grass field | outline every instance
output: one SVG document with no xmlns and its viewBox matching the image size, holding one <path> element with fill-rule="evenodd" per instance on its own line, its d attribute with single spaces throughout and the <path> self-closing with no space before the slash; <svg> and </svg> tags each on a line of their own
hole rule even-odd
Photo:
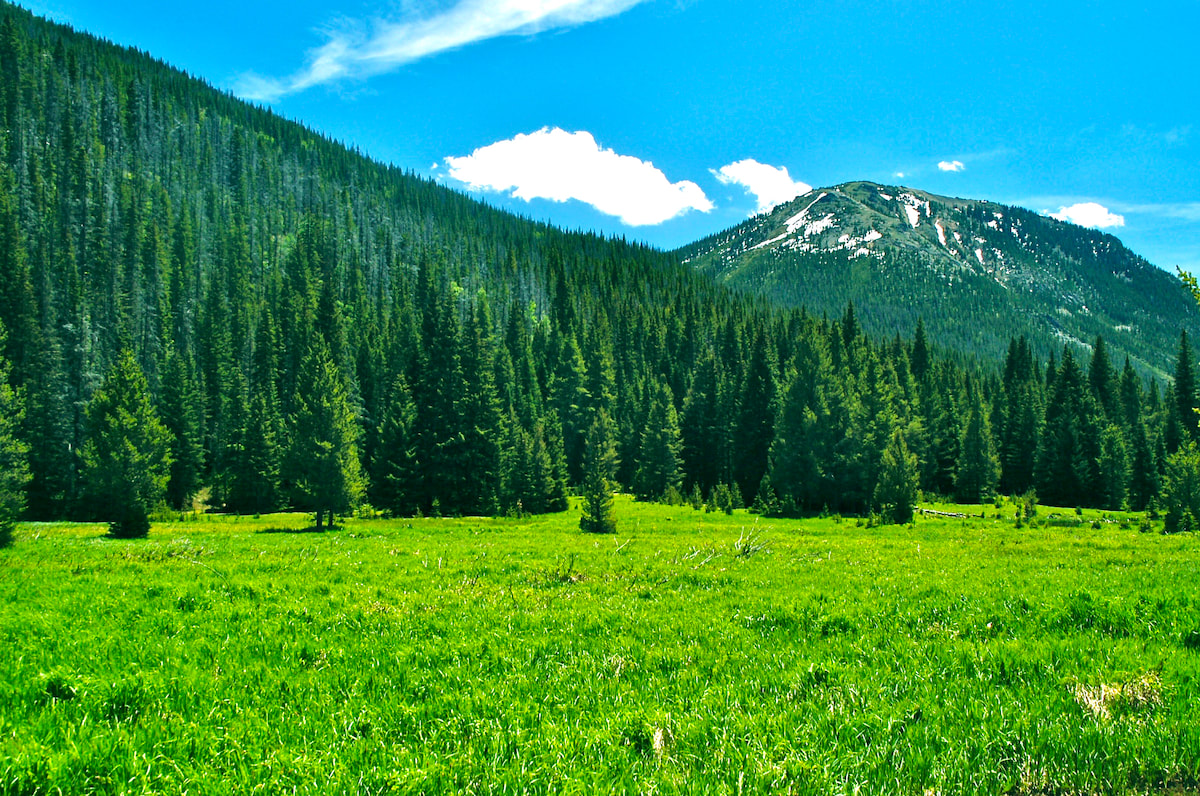
<svg viewBox="0 0 1200 796">
<path fill-rule="evenodd" d="M 1195 536 L 1139 531 L 1140 517 L 1042 509 L 1034 526 L 1015 527 L 1015 506 L 936 509 L 974 512 L 974 518 L 920 517 L 914 526 L 868 528 L 856 519 L 773 520 L 738 512 L 731 516 L 621 500 L 617 536 L 589 537 L 577 531 L 578 511 L 532 519 L 355 520 L 325 535 L 289 532 L 308 523 L 306 515 L 155 523 L 148 540 L 116 542 L 95 525 L 21 525 L 12 548 L 0 551 L 0 794 L 69 793 L 901 793 L 1186 793 L 1200 785 L 1200 547 Z"/>
</svg>

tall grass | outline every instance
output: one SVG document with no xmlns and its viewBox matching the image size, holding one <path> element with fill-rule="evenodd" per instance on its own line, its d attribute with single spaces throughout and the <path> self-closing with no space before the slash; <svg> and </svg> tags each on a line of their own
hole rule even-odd
<svg viewBox="0 0 1200 796">
<path fill-rule="evenodd" d="M 343 529 L 322 535 L 279 532 L 304 528 L 307 517 L 205 518 L 155 524 L 147 541 L 108 540 L 101 525 L 22 525 L 13 547 L 0 553 L 0 793 L 593 793 L 1087 793 L 1174 792 L 1200 786 L 1200 558 L 1195 537 L 1138 533 L 1138 518 L 1042 508 L 1035 524 L 1016 528 L 1013 507 L 934 507 L 974 517 L 921 517 L 914 526 L 869 528 L 854 519 L 776 520 L 622 501 L 617 501 L 619 535 L 601 538 L 578 533 L 578 511 L 532 519 L 349 520 Z"/>
</svg>

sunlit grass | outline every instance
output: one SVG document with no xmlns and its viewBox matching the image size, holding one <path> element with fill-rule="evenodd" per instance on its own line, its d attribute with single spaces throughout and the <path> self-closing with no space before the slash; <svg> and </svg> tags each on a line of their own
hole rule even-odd
<svg viewBox="0 0 1200 796">
<path fill-rule="evenodd" d="M 334 533 L 304 534 L 308 516 L 206 517 L 156 524 L 145 541 L 108 540 L 102 525 L 28 525 L 0 557 L 0 793 L 434 792 L 517 792 L 1118 793 L 1194 788 L 1200 781 L 1200 559 L 1194 537 L 1144 532 L 1140 516 L 1039 507 L 1037 518 L 1016 528 L 1017 504 L 926 507 L 971 518 L 920 515 L 914 526 L 872 527 L 857 518 L 774 519 L 619 501 L 617 535 L 592 537 L 578 532 L 578 512 L 525 519 L 350 520 Z"/>
</svg>

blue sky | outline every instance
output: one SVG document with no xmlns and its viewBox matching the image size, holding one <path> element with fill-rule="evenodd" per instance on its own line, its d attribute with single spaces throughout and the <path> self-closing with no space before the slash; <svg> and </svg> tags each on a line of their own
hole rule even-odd
<svg viewBox="0 0 1200 796">
<path fill-rule="evenodd" d="M 1050 211 L 1107 230 L 1158 266 L 1200 271 L 1200 70 L 1194 54 L 1200 2 L 1028 2 L 990 3 L 834 0 L 760 3 L 731 0 L 309 0 L 187 3 L 96 0 L 31 0 L 31 10 L 149 53 L 387 161 L 432 177 L 524 215 L 674 247 L 732 225 L 800 190 L 862 179 Z"/>
</svg>

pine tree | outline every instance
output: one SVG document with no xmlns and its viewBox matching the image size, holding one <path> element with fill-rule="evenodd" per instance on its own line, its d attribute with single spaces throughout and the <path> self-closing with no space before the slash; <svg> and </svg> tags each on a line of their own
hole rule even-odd
<svg viewBox="0 0 1200 796">
<path fill-rule="evenodd" d="M 71 498 L 76 495 L 77 456 L 72 449 L 74 437 L 74 409 L 70 403 L 70 388 L 60 345 L 54 334 L 42 334 L 41 351 L 24 389 L 25 409 L 23 438 L 29 445 L 29 465 L 30 477 L 27 487 L 27 514 L 31 519 L 52 520 L 66 516 Z"/>
<path fill-rule="evenodd" d="M 164 371 L 162 401 L 162 420 L 171 436 L 171 466 L 166 496 L 170 506 L 180 510 L 189 508 L 193 497 L 199 489 L 204 463 L 203 430 L 203 398 L 189 365 L 179 353 L 172 350 L 168 355 Z"/>
<path fill-rule="evenodd" d="M 1106 417 L 1114 422 L 1118 421 L 1120 408 L 1119 403 L 1117 378 L 1108 355 L 1106 346 L 1102 337 L 1097 336 L 1093 349 L 1093 354 L 1089 369 L 1088 377 L 1093 396 L 1104 412 Z"/>
<path fill-rule="evenodd" d="M 290 424 L 291 443 L 287 459 L 287 473 L 294 488 L 297 505 L 315 512 L 316 531 L 323 531 L 326 514 L 332 527 L 336 514 L 349 511 L 359 502 L 364 490 L 357 447 L 358 431 L 343 373 L 334 362 L 323 338 L 315 335 L 301 367 L 299 385 L 295 401 L 295 411 Z"/>
<path fill-rule="evenodd" d="M 905 524 L 912 521 L 919 490 L 919 474 L 916 457 L 908 449 L 901 431 L 897 429 L 892 434 L 881 458 L 881 467 L 872 502 L 886 524 Z"/>
<path fill-rule="evenodd" d="M 1125 506 L 1129 483 L 1129 459 L 1123 434 L 1116 425 L 1110 424 L 1103 430 L 1100 441 L 1100 456 L 1098 462 L 1101 489 L 1098 498 L 1099 505 L 1104 509 L 1119 510 Z"/>
<path fill-rule="evenodd" d="M 462 443 L 459 447 L 456 465 L 462 471 L 459 481 L 463 486 L 456 495 L 455 511 L 470 515 L 486 515 L 496 512 L 501 479 L 499 442 L 503 421 L 495 380 L 492 320 L 486 294 L 481 291 L 476 298 L 471 319 L 463 335 L 460 358 L 464 383 L 460 401 Z"/>
<path fill-rule="evenodd" d="M 586 438 L 581 489 L 583 500 L 580 528 L 587 533 L 616 533 L 616 520 L 613 513 L 613 480 L 618 463 L 615 441 L 615 426 L 605 410 L 599 409 L 594 412 L 593 419 Z"/>
<path fill-rule="evenodd" d="M 29 472 L 27 464 L 28 447 L 18 436 L 22 418 L 22 406 L 18 395 L 8 383 L 9 371 L 8 364 L 0 353 L 0 549 L 11 543 L 13 525 L 24 509 L 25 499 L 24 489 L 29 478 Z M 5 334 L 4 326 L 0 323 L 0 350 L 2 350 Z"/>
<path fill-rule="evenodd" d="M 778 388 L 775 357 L 768 335 L 764 330 L 756 335 L 750 360 L 740 394 L 740 409 L 733 439 L 734 461 L 734 480 L 742 494 L 753 494 L 766 471 L 771 444 L 774 438 L 774 427 L 778 406 Z M 846 314 L 853 326 L 853 315 L 851 307 Z"/>
<path fill-rule="evenodd" d="M 1189 443 L 1170 456 L 1166 465 L 1162 502 L 1165 509 L 1164 531 L 1168 533 L 1200 531 L 1200 451 L 1194 443 Z"/>
<path fill-rule="evenodd" d="M 919 317 L 914 336 L 910 358 L 911 373 L 918 383 L 924 382 L 930 368 L 930 355 L 923 320 Z"/>
<path fill-rule="evenodd" d="M 1174 386 L 1177 416 L 1180 427 L 1185 430 L 1185 439 L 1196 440 L 1200 435 L 1200 418 L 1196 415 L 1197 401 L 1197 389 L 1193 358 L 1185 329 L 1181 334 L 1174 380 Z"/>
<path fill-rule="evenodd" d="M 96 392 L 88 408 L 89 437 L 81 453 L 88 509 L 93 516 L 110 522 L 110 534 L 122 538 L 145 537 L 149 529 L 149 513 L 164 497 L 171 467 L 170 445 L 172 437 L 150 404 L 146 381 L 130 350 L 124 349 L 114 364 L 101 388 Z"/>
<path fill-rule="evenodd" d="M 282 426 L 273 392 L 269 390 L 255 390 L 247 400 L 243 395 L 237 402 L 242 405 L 238 412 L 241 416 L 240 422 L 235 423 L 234 442 L 232 447 L 226 504 L 230 511 L 246 514 L 261 514 L 276 510 L 280 503 L 280 457 Z"/>
<path fill-rule="evenodd" d="M 669 387 L 663 383 L 654 388 L 649 415 L 642 433 L 637 468 L 633 485 L 634 495 L 641 500 L 661 500 L 672 488 L 678 493 L 682 484 L 682 473 L 680 467 L 681 438 L 677 414 Z"/>
<path fill-rule="evenodd" d="M 413 515 L 418 508 L 419 491 L 418 486 L 419 471 L 416 456 L 416 408 L 406 382 L 401 374 L 394 380 L 383 408 L 378 433 L 380 443 L 372 463 L 371 500 L 375 506 L 397 516 Z"/>
<path fill-rule="evenodd" d="M 979 395 L 975 393 L 972 399 L 961 443 L 955 482 L 955 495 L 960 502 L 981 503 L 991 497 L 995 490 L 1000 474 L 1000 465 L 994 450 L 993 440 L 987 413 L 981 402 Z"/>
<path fill-rule="evenodd" d="M 696 365 L 691 385 L 685 397 L 681 424 L 682 442 L 682 464 L 688 480 L 706 493 L 729 475 L 722 466 L 729 434 L 729 421 L 722 413 L 720 373 L 716 357 L 712 349 L 705 349 Z"/>
</svg>

